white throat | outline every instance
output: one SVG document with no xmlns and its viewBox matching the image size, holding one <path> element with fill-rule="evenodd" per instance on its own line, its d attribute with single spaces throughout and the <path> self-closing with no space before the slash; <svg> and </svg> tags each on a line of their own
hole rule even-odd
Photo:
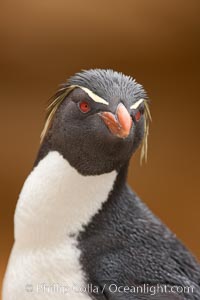
<svg viewBox="0 0 200 300">
<path fill-rule="evenodd" d="M 54 243 L 56 241 L 61 241 L 71 234 L 77 234 L 91 219 L 98 211 L 107 199 L 109 194 L 112 189 L 117 173 L 113 170 L 111 173 L 94 176 L 84 176 L 80 174 L 57 152 L 53 151 L 43 158 L 30 174 L 25 183 L 18 202 L 15 215 L 15 236 L 16 244 L 27 244 L 35 246 L 38 244 Z"/>
<path fill-rule="evenodd" d="M 116 177 L 116 171 L 98 176 L 82 176 L 57 152 L 50 152 L 47 156 L 42 159 L 27 178 L 19 198 L 15 214 L 15 242 L 9 262 L 4 281 L 3 292 L 3 300 L 29 300 L 30 298 L 36 300 L 50 299 L 59 300 L 88 300 L 92 298 L 86 293 L 78 293 L 71 288 L 75 286 L 82 287 L 86 286 L 86 275 L 84 274 L 80 260 L 81 251 L 77 246 L 77 235 L 98 211 L 107 199 L 110 191 L 111 191 Z M 48 286 L 57 285 L 70 287 L 69 293 L 63 294 L 57 292 L 49 292 L 39 288 L 42 283 Z M 31 295 L 26 289 L 27 284 L 33 289 Z"/>
</svg>

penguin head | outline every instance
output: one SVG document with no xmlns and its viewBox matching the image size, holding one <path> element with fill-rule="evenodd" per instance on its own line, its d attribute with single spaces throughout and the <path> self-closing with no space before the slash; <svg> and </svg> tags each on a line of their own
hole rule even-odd
<svg viewBox="0 0 200 300">
<path fill-rule="evenodd" d="M 49 149 L 59 151 L 68 162 L 80 173 L 84 175 L 94 175 L 106 173 L 116 170 L 119 171 L 130 159 L 132 155 L 144 139 L 146 140 L 148 134 L 147 129 L 148 109 L 146 99 L 146 93 L 141 85 L 130 77 L 120 73 L 110 70 L 94 69 L 75 74 L 61 87 L 53 98 L 49 106 L 46 123 L 42 135 L 42 142 L 48 144 Z"/>
</svg>

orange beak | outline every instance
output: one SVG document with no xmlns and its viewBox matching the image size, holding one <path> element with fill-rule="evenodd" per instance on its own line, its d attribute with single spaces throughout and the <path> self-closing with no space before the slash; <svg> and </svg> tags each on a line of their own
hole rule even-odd
<svg viewBox="0 0 200 300">
<path fill-rule="evenodd" d="M 125 106 L 121 103 L 117 106 L 116 115 L 110 112 L 104 112 L 100 113 L 101 118 L 109 129 L 112 134 L 116 136 L 121 138 L 125 138 L 129 135 L 132 125 L 132 120 L 130 115 Z"/>
</svg>

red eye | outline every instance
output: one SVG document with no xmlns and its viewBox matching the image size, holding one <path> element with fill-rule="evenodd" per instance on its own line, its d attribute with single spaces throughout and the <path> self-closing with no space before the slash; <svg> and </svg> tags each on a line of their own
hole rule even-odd
<svg viewBox="0 0 200 300">
<path fill-rule="evenodd" d="M 141 114 L 139 110 L 135 115 L 135 120 L 138 122 L 140 120 Z"/>
<path fill-rule="evenodd" d="M 91 109 L 89 103 L 85 101 L 83 101 L 79 103 L 79 107 L 81 111 L 81 112 L 86 113 L 90 111 Z"/>
</svg>

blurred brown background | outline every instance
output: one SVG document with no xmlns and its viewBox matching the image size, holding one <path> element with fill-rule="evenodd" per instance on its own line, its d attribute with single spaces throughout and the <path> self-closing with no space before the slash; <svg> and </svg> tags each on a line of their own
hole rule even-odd
<svg viewBox="0 0 200 300">
<path fill-rule="evenodd" d="M 198 56 L 200 48 L 199 38 L 200 30 L 200 0 L 183 1 L 179 0 L 127 0 L 121 1 L 69 0 L 17 0 L 1 0 L 0 9 L 0 42 L 0 62 L 1 136 L 1 167 L 0 171 L 1 187 L 1 246 L 0 250 L 1 260 L 0 274 L 2 278 L 13 241 L 13 215 L 18 195 L 22 185 L 32 166 L 39 144 L 39 136 L 43 125 L 45 104 L 55 90 L 58 84 L 64 82 L 67 77 L 82 69 L 95 68 L 112 68 L 131 75 L 144 85 L 152 101 L 151 109 L 153 118 L 151 129 L 148 158 L 148 163 L 140 168 L 138 155 L 133 159 L 130 171 L 129 182 L 147 204 L 180 238 L 194 253 L 200 259 L 200 228 L 199 224 L 200 208 L 199 170 L 200 164 L 199 148 L 200 144 L 199 135 L 200 126 L 199 117 L 200 102 L 199 95 L 199 74 L 200 64 Z"/>
</svg>

